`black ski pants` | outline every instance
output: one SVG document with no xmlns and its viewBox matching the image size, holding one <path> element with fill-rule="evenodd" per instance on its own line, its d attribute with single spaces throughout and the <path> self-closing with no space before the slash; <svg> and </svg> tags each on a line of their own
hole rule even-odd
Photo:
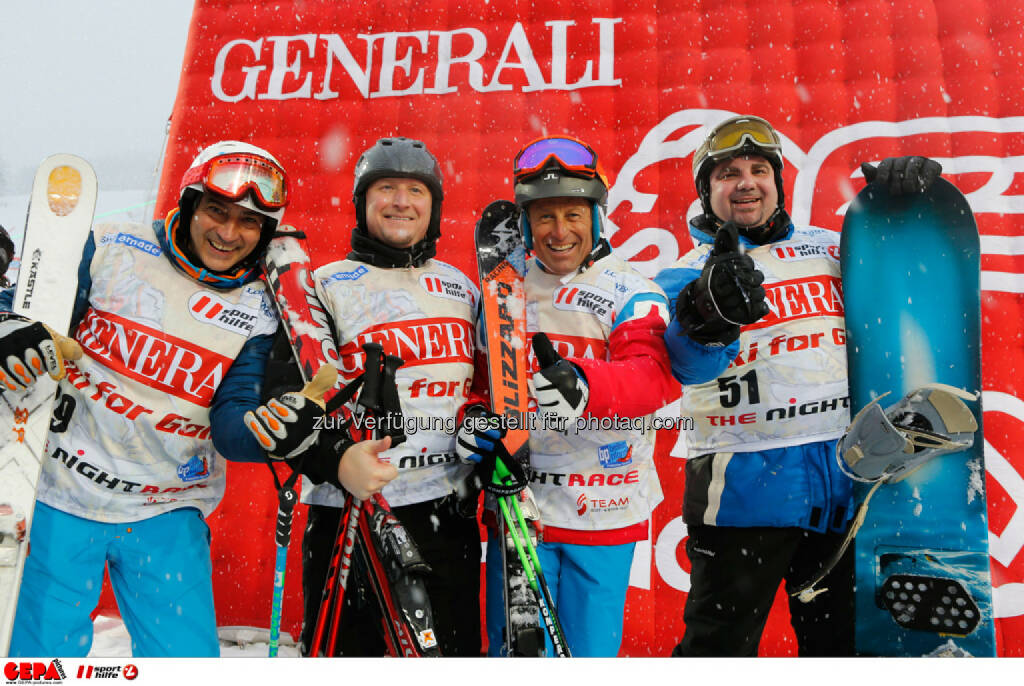
<svg viewBox="0 0 1024 686">
<path fill-rule="evenodd" d="M 816 533 L 798 528 L 690 526 L 686 548 L 691 564 L 691 586 L 684 609 L 685 631 L 683 638 L 673 651 L 673 656 L 756 656 L 767 617 L 780 583 L 784 580 L 789 591 L 815 576 L 840 544 L 844 536 L 836 533 Z M 808 604 L 790 596 L 789 607 L 800 656 L 852 656 L 854 647 L 854 547 L 852 543 L 839 562 L 816 588 L 829 588 Z"/>
<path fill-rule="evenodd" d="M 455 497 L 391 508 L 413 538 L 423 557 L 432 568 L 426 583 L 442 655 L 473 657 L 481 655 L 480 593 L 481 543 L 477 519 L 460 516 L 455 510 Z M 324 586 L 342 512 L 340 508 L 313 505 L 309 507 L 303 542 L 303 578 L 304 608 L 301 651 L 305 657 L 309 654 Z M 377 602 L 365 578 L 365 573 L 353 555 L 353 565 L 346 592 L 337 644 L 331 655 L 369 657 L 386 655 L 386 648 Z"/>
</svg>

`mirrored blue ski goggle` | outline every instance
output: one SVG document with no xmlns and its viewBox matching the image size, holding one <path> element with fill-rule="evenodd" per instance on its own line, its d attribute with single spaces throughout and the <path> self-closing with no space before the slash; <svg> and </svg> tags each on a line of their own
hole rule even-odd
<svg viewBox="0 0 1024 686">
<path fill-rule="evenodd" d="M 514 162 L 514 176 L 517 181 L 537 174 L 548 166 L 549 162 L 554 161 L 565 170 L 576 175 L 592 178 L 596 176 L 604 176 L 595 153 L 592 148 L 581 141 L 568 137 L 549 137 L 536 140 L 526 145 L 516 156 Z"/>
</svg>

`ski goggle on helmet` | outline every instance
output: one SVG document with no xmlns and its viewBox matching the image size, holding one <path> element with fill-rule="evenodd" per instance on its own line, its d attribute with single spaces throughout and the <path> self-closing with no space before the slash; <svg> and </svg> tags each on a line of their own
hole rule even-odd
<svg viewBox="0 0 1024 686">
<path fill-rule="evenodd" d="M 568 173 L 588 178 L 598 177 L 607 189 L 609 184 L 595 152 L 591 147 L 579 140 L 568 136 L 540 138 L 526 145 L 517 155 L 514 160 L 514 177 L 517 182 L 541 173 L 553 160 Z"/>
<path fill-rule="evenodd" d="M 771 124 L 760 117 L 745 115 L 730 118 L 716 126 L 698 148 L 693 157 L 693 176 L 697 177 L 704 163 L 709 160 L 717 162 L 734 157 L 746 149 L 753 149 L 762 154 L 778 167 L 782 166 L 782 149 L 781 140 Z"/>
<path fill-rule="evenodd" d="M 181 184 L 182 189 L 209 190 L 252 210 L 279 220 L 289 199 L 287 176 L 281 165 L 268 153 L 260 148 L 238 141 L 222 141 L 203 150 L 184 174 Z"/>
</svg>

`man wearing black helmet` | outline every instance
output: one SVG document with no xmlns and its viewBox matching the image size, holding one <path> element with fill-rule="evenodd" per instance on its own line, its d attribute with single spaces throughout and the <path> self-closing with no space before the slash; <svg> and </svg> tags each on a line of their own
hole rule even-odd
<svg viewBox="0 0 1024 686">
<path fill-rule="evenodd" d="M 455 418 L 471 393 L 478 290 L 462 272 L 434 258 L 441 231 L 442 177 L 437 161 L 421 141 L 398 137 L 380 139 L 360 156 L 356 166 L 353 194 L 356 216 L 348 258 L 317 268 L 314 277 L 317 293 L 332 315 L 342 377 L 354 377 L 363 370 L 362 344 L 373 341 L 404 360 L 395 377 L 407 426 L 407 441 L 382 454 L 399 473 L 382 492 L 434 571 L 426 581 L 443 656 L 478 656 L 480 652 L 479 591 L 480 538 L 475 516 L 478 492 L 467 492 L 463 483 L 470 470 L 455 459 L 454 434 Z M 303 651 L 308 654 L 322 590 L 344 500 L 342 491 L 326 485 L 310 488 L 303 486 L 303 501 L 311 504 L 303 545 L 305 601 Z M 383 638 L 367 627 L 379 627 L 368 591 L 348 592 L 338 643 L 331 655 L 371 656 L 384 654 Z"/>
<path fill-rule="evenodd" d="M 653 432 L 646 419 L 676 394 L 662 337 L 669 316 L 663 291 L 614 254 L 602 233 L 609 184 L 593 149 L 573 137 L 553 136 L 530 142 L 514 159 L 514 190 L 525 247 L 532 253 L 525 279 L 527 330 L 533 337 L 532 388 L 539 411 L 550 419 L 530 426 L 531 488 L 545 529 L 537 551 L 573 656 L 616 657 L 622 638 L 624 605 L 635 544 L 648 538 L 648 519 L 663 497 L 653 459 Z M 500 655 L 504 622 L 499 544 L 490 537 L 487 564 L 487 614 L 490 655 Z M 460 457 L 480 463 L 497 438 L 495 429 L 467 430 L 460 432 Z"/>
<path fill-rule="evenodd" d="M 684 656 L 755 656 L 768 613 L 781 581 L 790 592 L 814 577 L 841 543 L 853 511 L 852 484 L 836 463 L 835 446 L 849 422 L 845 340 L 837 233 L 813 227 L 794 227 L 784 206 L 782 140 L 765 119 L 739 115 L 714 126 L 694 155 L 693 172 L 703 211 L 689 222 L 695 248 L 655 278 L 668 294 L 674 316 L 665 336 L 677 378 L 684 383 L 681 414 L 695 418 L 696 430 L 685 432 L 688 447 L 683 514 L 688 530 L 687 551 L 691 564 L 691 584 L 684 613 L 686 632 L 672 654 Z M 805 603 L 791 596 L 789 606 L 801 656 L 851 655 L 853 650 L 852 547 L 820 585 L 830 590 Z M 887 159 L 876 168 L 864 164 L 865 177 L 895 194 L 927 188 L 942 170 L 936 162 L 919 157 Z M 688 383 L 682 374 L 693 358 L 717 359 L 717 378 L 702 384 Z"/>
</svg>

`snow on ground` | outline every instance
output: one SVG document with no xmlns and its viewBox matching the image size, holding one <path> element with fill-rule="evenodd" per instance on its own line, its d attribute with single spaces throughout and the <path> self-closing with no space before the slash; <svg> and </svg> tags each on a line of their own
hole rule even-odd
<svg viewBox="0 0 1024 686">
<path fill-rule="evenodd" d="M 132 657 L 130 637 L 124 624 L 120 618 L 100 615 L 94 621 L 94 638 L 89 657 L 95 658 Z M 221 645 L 221 657 L 250 657 L 263 658 L 268 657 L 269 645 L 268 630 L 248 627 L 219 627 L 218 631 Z M 289 634 L 283 632 L 279 646 L 279 657 L 299 657 L 298 647 Z"/>
</svg>

